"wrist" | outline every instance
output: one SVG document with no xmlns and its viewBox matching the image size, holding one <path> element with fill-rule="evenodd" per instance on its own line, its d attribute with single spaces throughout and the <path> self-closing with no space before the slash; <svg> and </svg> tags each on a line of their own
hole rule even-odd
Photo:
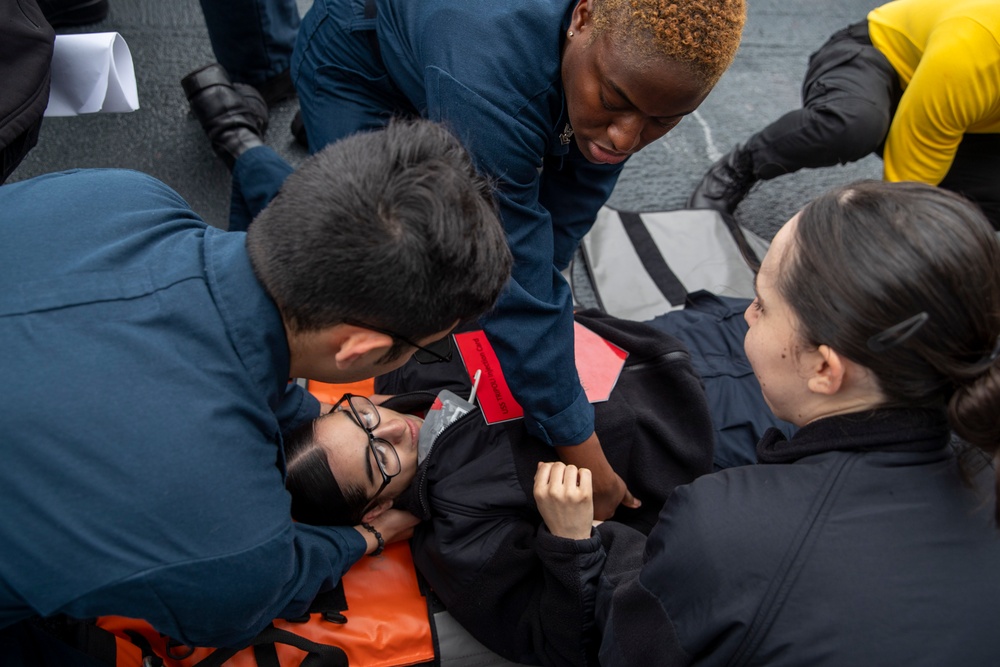
<svg viewBox="0 0 1000 667">
<path fill-rule="evenodd" d="M 370 523 L 362 522 L 361 527 L 373 536 L 376 542 L 376 545 L 374 550 L 370 552 L 366 549 L 367 555 L 371 557 L 377 557 L 383 552 L 385 545 L 385 541 L 380 532 L 376 529 Z M 371 543 L 366 536 L 366 545 L 370 546 Z"/>
<path fill-rule="evenodd" d="M 612 471 L 610 464 L 607 459 L 599 440 L 595 433 L 582 443 L 571 446 L 560 446 L 555 448 L 558 458 L 565 463 L 575 465 L 579 468 L 587 468 L 599 479 Z"/>
</svg>

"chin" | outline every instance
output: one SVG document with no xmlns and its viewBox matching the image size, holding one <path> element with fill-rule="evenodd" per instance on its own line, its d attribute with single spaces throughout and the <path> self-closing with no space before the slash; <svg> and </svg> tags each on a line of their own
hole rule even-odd
<svg viewBox="0 0 1000 667">
<path fill-rule="evenodd" d="M 785 416 L 784 411 L 777 407 L 764 395 L 764 401 L 767 406 L 774 416 L 779 419 L 786 421 L 791 421 Z"/>
</svg>

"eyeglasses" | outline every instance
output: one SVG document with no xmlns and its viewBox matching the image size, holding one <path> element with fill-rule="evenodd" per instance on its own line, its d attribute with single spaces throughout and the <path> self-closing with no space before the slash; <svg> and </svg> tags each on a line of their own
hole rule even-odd
<svg viewBox="0 0 1000 667">
<path fill-rule="evenodd" d="M 401 472 L 401 464 L 398 454 L 393 446 L 386 440 L 376 437 L 373 432 L 380 425 L 380 415 L 375 405 L 367 398 L 347 393 L 337 403 L 335 409 L 339 409 L 345 401 L 350 409 L 354 421 L 368 436 L 369 446 L 375 460 L 383 481 L 377 492 L 370 499 L 369 506 L 382 492 L 394 477 Z"/>
<path fill-rule="evenodd" d="M 416 348 L 413 357 L 416 362 L 420 364 L 446 363 L 452 360 L 452 348 L 450 342 L 450 336 L 446 336 L 426 346 L 422 346 L 405 337 L 391 331 L 358 321 L 344 319 L 345 323 L 364 328 L 381 333 Z"/>
</svg>

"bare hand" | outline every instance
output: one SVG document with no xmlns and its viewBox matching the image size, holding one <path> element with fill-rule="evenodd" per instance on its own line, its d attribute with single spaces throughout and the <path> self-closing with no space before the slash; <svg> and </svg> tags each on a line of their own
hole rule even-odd
<svg viewBox="0 0 1000 667">
<path fill-rule="evenodd" d="M 401 510 L 390 509 L 383 512 L 369 523 L 382 535 L 385 544 L 411 538 L 414 528 L 421 521 L 411 513 Z M 365 539 L 367 544 L 366 553 L 372 553 L 378 546 L 376 537 L 361 526 L 354 526 Z"/>
<path fill-rule="evenodd" d="M 536 472 L 534 484 L 534 496 L 540 513 L 547 527 L 553 535 L 570 539 L 586 539 L 590 537 L 592 522 L 594 517 L 591 472 L 587 469 L 582 469 L 559 462 L 539 462 Z"/>
<path fill-rule="evenodd" d="M 610 518 L 620 505 L 637 509 L 642 503 L 632 495 L 619 475 L 611 468 L 595 433 L 580 445 L 555 447 L 560 459 L 566 463 L 589 469 L 592 473 L 594 513 L 596 519 L 603 520 Z"/>
<path fill-rule="evenodd" d="M 606 478 L 599 478 L 595 475 L 593 480 L 594 492 L 595 518 L 602 520 L 611 518 L 620 505 L 632 508 L 638 508 L 642 503 L 632 495 L 619 475 L 613 471 L 610 467 L 606 470 L 611 474 Z"/>
</svg>

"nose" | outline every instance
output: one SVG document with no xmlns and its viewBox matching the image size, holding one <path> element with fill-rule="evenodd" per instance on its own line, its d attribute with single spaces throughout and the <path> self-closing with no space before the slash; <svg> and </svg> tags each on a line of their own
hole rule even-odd
<svg viewBox="0 0 1000 667">
<path fill-rule="evenodd" d="M 609 125 L 608 130 L 608 136 L 614 151 L 622 153 L 631 153 L 638 149 L 641 140 L 644 123 L 636 114 L 622 114 L 615 117 Z"/>
<path fill-rule="evenodd" d="M 403 417 L 394 416 L 388 419 L 383 418 L 378 426 L 373 432 L 375 436 L 387 441 L 395 447 L 403 441 L 403 437 L 409 429 Z"/>
<path fill-rule="evenodd" d="M 744 312 L 744 318 L 748 325 L 749 326 L 753 326 L 757 316 L 757 311 L 755 307 L 756 299 L 750 303 Z"/>
</svg>

